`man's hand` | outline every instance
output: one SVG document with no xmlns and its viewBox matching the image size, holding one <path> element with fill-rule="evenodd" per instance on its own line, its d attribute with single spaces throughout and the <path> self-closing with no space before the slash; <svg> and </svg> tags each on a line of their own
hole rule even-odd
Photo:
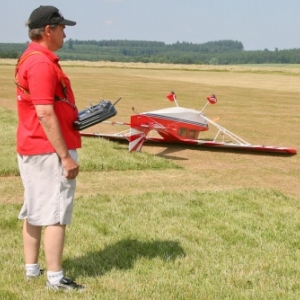
<svg viewBox="0 0 300 300">
<path fill-rule="evenodd" d="M 79 172 L 79 165 L 73 160 L 71 156 L 68 156 L 68 157 L 61 159 L 63 170 L 64 168 L 64 176 L 68 179 L 75 179 L 77 176 Z"/>
</svg>

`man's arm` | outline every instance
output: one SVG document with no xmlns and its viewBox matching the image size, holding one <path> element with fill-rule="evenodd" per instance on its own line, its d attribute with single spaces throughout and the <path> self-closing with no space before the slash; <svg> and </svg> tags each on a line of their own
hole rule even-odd
<svg viewBox="0 0 300 300">
<path fill-rule="evenodd" d="M 35 108 L 36 108 L 37 116 L 44 131 L 48 139 L 54 148 L 57 154 L 61 158 L 62 165 L 65 171 L 65 177 L 69 179 L 73 179 L 77 176 L 79 171 L 79 167 L 77 163 L 73 160 L 69 153 L 63 136 L 61 130 L 59 122 L 56 115 L 54 111 L 53 105 L 36 105 Z"/>
</svg>

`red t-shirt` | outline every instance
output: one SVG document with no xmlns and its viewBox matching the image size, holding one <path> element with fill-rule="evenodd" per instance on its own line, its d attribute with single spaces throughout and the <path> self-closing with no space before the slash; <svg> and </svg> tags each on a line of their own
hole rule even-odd
<svg viewBox="0 0 300 300">
<path fill-rule="evenodd" d="M 17 99 L 18 115 L 19 119 L 17 131 L 17 153 L 24 155 L 35 155 L 55 152 L 54 148 L 47 138 L 36 114 L 35 105 L 52 105 L 59 121 L 62 133 L 68 149 L 76 149 L 81 147 L 81 140 L 80 133 L 73 129 L 73 122 L 78 118 L 78 110 L 69 103 L 76 105 L 69 78 L 59 69 L 59 58 L 52 52 L 37 43 L 32 42 L 28 46 L 23 55 L 30 52 L 37 51 L 42 53 L 32 54 L 25 59 L 19 67 L 17 76 L 19 85 L 30 93 L 29 95 L 21 89 L 17 87 Z M 62 75 L 67 87 L 67 98 L 70 103 L 55 100 L 58 96 L 61 100 L 65 98 L 60 79 Z"/>
</svg>

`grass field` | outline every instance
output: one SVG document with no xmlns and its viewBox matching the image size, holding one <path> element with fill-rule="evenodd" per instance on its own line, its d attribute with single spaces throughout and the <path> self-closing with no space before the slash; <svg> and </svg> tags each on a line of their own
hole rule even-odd
<svg viewBox="0 0 300 300">
<path fill-rule="evenodd" d="M 0 299 L 135 299 L 299 299 L 300 252 L 300 162 L 299 155 L 289 157 L 203 150 L 193 148 L 144 145 L 142 153 L 128 153 L 127 146 L 97 139 L 84 138 L 80 156 L 81 172 L 79 176 L 74 219 L 68 229 L 64 265 L 67 274 L 88 287 L 83 295 L 56 295 L 44 289 L 45 277 L 29 283 L 24 280 L 21 232 L 21 223 L 15 219 L 22 202 L 23 191 L 16 164 L 14 135 L 16 124 L 15 89 L 13 81 L 14 60 L 0 60 L 0 110 L 1 114 L 0 175 L 0 205 L 3 216 L 0 220 L 1 252 Z M 122 99 L 117 105 L 118 115 L 111 120 L 128 122 L 133 108 L 138 112 L 162 108 L 172 105 L 164 96 L 172 90 L 176 92 L 178 102 L 182 106 L 198 109 L 203 108 L 207 94 L 215 93 L 219 99 L 217 105 L 206 107 L 206 115 L 253 144 L 288 146 L 300 149 L 299 129 L 300 117 L 300 66 L 200 66 L 71 62 L 62 62 L 64 69 L 71 79 L 79 109 L 103 99 Z M 102 124 L 90 129 L 95 132 L 121 131 L 123 129 Z M 210 131 L 201 137 L 210 137 Z M 41 264 L 45 259 L 41 252 Z"/>
</svg>

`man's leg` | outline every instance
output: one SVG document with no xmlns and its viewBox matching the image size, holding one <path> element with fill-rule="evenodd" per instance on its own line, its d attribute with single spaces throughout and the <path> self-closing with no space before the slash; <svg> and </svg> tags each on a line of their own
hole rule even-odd
<svg viewBox="0 0 300 300">
<path fill-rule="evenodd" d="M 44 234 L 44 244 L 46 261 L 47 269 L 48 271 L 57 272 L 62 270 L 62 257 L 64 246 L 66 225 L 63 225 L 58 224 L 54 225 L 46 226 Z"/>
<path fill-rule="evenodd" d="M 41 233 L 42 227 L 40 226 L 34 226 L 28 223 L 27 219 L 25 219 L 23 223 L 23 244 L 25 260 L 25 264 L 26 276 L 28 279 L 36 277 L 40 275 L 41 271 L 38 262 L 40 246 L 41 238 Z"/>
<path fill-rule="evenodd" d="M 84 291 L 84 286 L 80 285 L 68 278 L 64 276 L 62 268 L 62 257 L 64 246 L 66 225 L 55 224 L 55 225 L 47 226 L 45 230 L 44 237 L 44 243 L 46 260 L 47 268 L 47 288 L 55 290 L 77 290 Z"/>
<path fill-rule="evenodd" d="M 26 264 L 37 264 L 38 262 L 41 238 L 41 233 L 42 227 L 40 226 L 34 226 L 28 223 L 26 218 L 23 224 L 23 242 L 25 261 Z"/>
</svg>

